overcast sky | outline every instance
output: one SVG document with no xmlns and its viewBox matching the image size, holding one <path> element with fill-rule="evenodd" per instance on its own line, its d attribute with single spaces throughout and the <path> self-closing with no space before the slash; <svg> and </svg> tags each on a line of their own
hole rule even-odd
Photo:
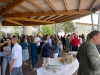
<svg viewBox="0 0 100 75">
<path fill-rule="evenodd" d="M 78 19 L 72 21 L 76 22 L 87 23 L 89 23 L 91 24 L 91 15 L 89 15 L 85 17 Z M 93 16 L 94 24 L 98 24 L 98 14 L 93 14 Z"/>
</svg>

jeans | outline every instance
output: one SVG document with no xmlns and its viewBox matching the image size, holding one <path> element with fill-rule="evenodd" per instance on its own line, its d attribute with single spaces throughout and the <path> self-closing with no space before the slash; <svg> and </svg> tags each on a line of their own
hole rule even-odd
<svg viewBox="0 0 100 75">
<path fill-rule="evenodd" d="M 60 57 L 60 51 L 61 53 L 60 49 L 61 51 L 60 47 L 59 50 L 58 57 Z"/>
<path fill-rule="evenodd" d="M 72 44 L 70 42 L 70 51 L 72 51 Z"/>
<path fill-rule="evenodd" d="M 11 72 L 11 75 L 23 75 L 22 69 L 22 65 L 21 67 L 14 67 Z"/>
<path fill-rule="evenodd" d="M 73 46 L 72 49 L 72 51 L 78 51 L 78 46 Z"/>
<path fill-rule="evenodd" d="M 32 68 L 34 68 L 39 59 L 38 56 L 36 57 L 32 57 Z"/>
<path fill-rule="evenodd" d="M 9 62 L 9 67 L 11 65 L 12 61 L 11 57 L 3 57 L 2 68 L 2 75 L 5 75 L 6 71 L 6 68 Z"/>
</svg>

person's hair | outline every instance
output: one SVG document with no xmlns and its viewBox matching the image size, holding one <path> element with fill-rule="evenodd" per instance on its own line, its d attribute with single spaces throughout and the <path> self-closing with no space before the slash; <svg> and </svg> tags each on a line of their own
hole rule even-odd
<svg viewBox="0 0 100 75">
<path fill-rule="evenodd" d="M 88 36 L 89 38 L 90 39 L 99 34 L 100 32 L 100 31 L 96 30 L 95 30 L 91 32 L 90 32 Z"/>
<path fill-rule="evenodd" d="M 57 36 L 56 38 L 55 36 L 54 40 L 54 44 L 59 44 L 60 42 Z"/>
<path fill-rule="evenodd" d="M 31 42 L 35 42 L 35 37 L 32 36 L 31 38 Z"/>
<path fill-rule="evenodd" d="M 45 40 L 49 39 L 47 38 L 49 34 L 46 34 L 45 36 Z"/>
<path fill-rule="evenodd" d="M 13 36 L 13 41 L 14 39 L 17 43 L 18 39 L 16 36 L 15 36 Z"/>
<path fill-rule="evenodd" d="M 22 42 L 26 42 L 25 41 L 26 36 L 24 36 L 23 35 Z"/>
<path fill-rule="evenodd" d="M 89 34 L 91 33 L 89 33 L 86 38 L 87 42 L 89 39 Z"/>
<path fill-rule="evenodd" d="M 8 39 L 11 40 L 13 38 L 7 37 L 6 40 Z"/>
<path fill-rule="evenodd" d="M 67 35 L 67 37 L 70 37 L 70 35 Z"/>
</svg>

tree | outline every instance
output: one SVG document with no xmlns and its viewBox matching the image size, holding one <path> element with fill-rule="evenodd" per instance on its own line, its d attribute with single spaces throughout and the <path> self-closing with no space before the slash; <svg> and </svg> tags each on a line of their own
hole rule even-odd
<svg viewBox="0 0 100 75">
<path fill-rule="evenodd" d="M 2 36 L 6 36 L 6 34 L 3 30 L 2 32 Z"/>
<path fill-rule="evenodd" d="M 7 26 L 2 26 L 2 29 L 6 30 L 6 34 L 3 30 L 2 34 L 5 36 L 7 35 Z"/>
<path fill-rule="evenodd" d="M 44 25 L 46 26 L 42 26 L 41 30 L 42 28 L 41 33 L 43 35 L 49 34 L 50 35 L 54 35 L 55 33 L 54 29 L 51 29 L 53 28 L 49 25 Z"/>
<path fill-rule="evenodd" d="M 74 32 L 76 28 L 75 27 L 73 22 L 69 21 L 68 22 L 64 22 L 62 26 L 65 27 L 63 29 L 65 33 L 65 35 L 70 32 Z"/>
<path fill-rule="evenodd" d="M 66 36 L 67 33 L 74 32 L 76 28 L 75 27 L 73 22 L 69 21 L 68 22 L 58 23 L 56 24 L 57 30 L 57 32 L 64 31 Z"/>
<path fill-rule="evenodd" d="M 13 32 L 14 36 L 18 36 L 18 32 L 20 28 L 17 26 L 13 26 L 13 29 L 10 31 Z"/>
</svg>

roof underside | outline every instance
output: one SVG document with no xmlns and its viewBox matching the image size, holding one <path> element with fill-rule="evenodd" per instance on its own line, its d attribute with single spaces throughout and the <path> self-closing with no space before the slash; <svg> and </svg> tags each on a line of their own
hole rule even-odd
<svg viewBox="0 0 100 75">
<path fill-rule="evenodd" d="M 0 12 L 0 17 L 1 15 L 4 19 L 2 24 L 4 25 L 2 26 L 22 26 L 27 25 L 25 26 L 32 25 L 30 26 L 35 25 L 42 25 L 58 23 L 72 20 L 80 18 L 90 14 L 91 12 L 95 12 L 99 10 L 100 8 L 100 0 L 0 0 L 0 7 L 1 11 Z"/>
</svg>

